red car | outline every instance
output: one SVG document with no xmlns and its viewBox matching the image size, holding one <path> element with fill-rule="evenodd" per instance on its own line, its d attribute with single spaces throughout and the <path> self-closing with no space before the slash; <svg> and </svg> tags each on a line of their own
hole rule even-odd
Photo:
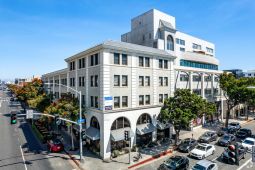
<svg viewBox="0 0 255 170">
<path fill-rule="evenodd" d="M 52 139 L 54 140 L 50 140 L 47 142 L 49 151 L 52 152 L 60 152 L 64 150 L 64 146 L 60 140 L 58 139 Z"/>
</svg>

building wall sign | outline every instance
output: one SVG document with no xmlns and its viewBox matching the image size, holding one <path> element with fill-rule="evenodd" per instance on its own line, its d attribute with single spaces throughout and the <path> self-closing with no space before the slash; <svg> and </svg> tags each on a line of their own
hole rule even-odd
<svg viewBox="0 0 255 170">
<path fill-rule="evenodd" d="M 113 101 L 113 97 L 111 96 L 105 96 L 104 99 L 104 104 L 105 110 L 112 110 Z"/>
</svg>

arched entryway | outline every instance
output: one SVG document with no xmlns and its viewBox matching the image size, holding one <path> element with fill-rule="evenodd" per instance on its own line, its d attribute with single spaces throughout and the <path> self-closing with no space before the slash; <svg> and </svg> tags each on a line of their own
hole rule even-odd
<svg viewBox="0 0 255 170">
<path fill-rule="evenodd" d="M 100 152 L 100 125 L 97 118 L 94 116 L 93 116 L 90 121 L 90 126 L 86 131 L 86 144 L 88 149 L 95 153 L 99 154 Z"/>
<path fill-rule="evenodd" d="M 152 142 L 152 134 L 155 130 L 155 126 L 152 124 L 152 120 L 150 115 L 148 113 L 144 113 L 138 118 L 137 122 L 136 135 L 136 142 L 137 146 L 145 146 L 150 143 Z"/>
<path fill-rule="evenodd" d="M 130 121 L 127 118 L 123 117 L 119 117 L 112 123 L 111 130 L 111 152 L 115 151 L 113 150 L 118 150 L 120 154 L 125 153 L 124 147 L 125 148 L 129 146 L 129 141 L 126 141 L 124 137 L 125 135 L 124 136 L 125 131 L 128 131 L 129 133 L 129 137 L 133 137 L 134 135 L 134 134 L 131 129 Z"/>
</svg>

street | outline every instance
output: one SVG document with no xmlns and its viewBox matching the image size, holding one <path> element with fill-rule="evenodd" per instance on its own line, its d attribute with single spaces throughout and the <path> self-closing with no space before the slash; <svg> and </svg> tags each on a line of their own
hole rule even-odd
<svg viewBox="0 0 255 170">
<path fill-rule="evenodd" d="M 248 170 L 249 169 L 254 169 L 255 167 L 255 163 L 252 163 L 251 160 L 251 153 L 246 153 L 245 159 L 243 159 L 239 162 L 239 166 L 235 165 L 228 164 L 221 161 L 220 157 L 224 150 L 224 147 L 223 147 L 216 145 L 215 145 L 216 149 L 216 152 L 212 155 L 208 156 L 206 159 L 216 162 L 220 170 L 234 170 L 238 169 L 239 170 L 244 169 Z M 163 162 L 165 160 L 169 158 L 169 156 L 168 156 L 161 159 L 155 161 L 139 168 L 137 169 L 140 170 L 148 170 L 148 169 L 152 170 L 156 170 Z M 251 129 L 254 134 L 255 130 L 255 121 L 252 121 L 242 126 L 242 127 Z M 198 160 L 194 158 L 192 158 L 188 156 L 189 162 L 189 168 L 191 168 L 195 165 Z M 186 156 L 189 154 L 185 153 L 181 153 L 177 151 L 171 156 L 176 155 Z M 210 143 L 214 145 L 217 141 L 215 142 Z"/>
<path fill-rule="evenodd" d="M 1 139 L 0 140 L 0 169 L 3 170 L 47 170 L 60 169 L 65 170 L 69 170 L 74 169 L 69 162 L 66 157 L 64 157 L 60 154 L 54 154 L 48 153 L 45 146 L 40 144 L 40 143 L 34 135 L 30 127 L 24 120 L 20 120 L 15 124 L 11 125 L 10 122 L 9 112 L 12 110 L 15 110 L 15 108 L 9 108 L 7 100 L 2 100 L 7 97 L 3 91 L 0 91 L 0 99 L 1 97 L 0 104 L 0 130 L 1 128 L 0 135 Z"/>
</svg>

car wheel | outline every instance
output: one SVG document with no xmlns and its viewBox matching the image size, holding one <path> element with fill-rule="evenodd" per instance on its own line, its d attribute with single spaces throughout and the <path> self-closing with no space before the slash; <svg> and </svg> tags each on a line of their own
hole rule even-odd
<svg viewBox="0 0 255 170">
<path fill-rule="evenodd" d="M 212 155 L 214 155 L 215 151 L 214 149 L 212 152 Z"/>
</svg>

